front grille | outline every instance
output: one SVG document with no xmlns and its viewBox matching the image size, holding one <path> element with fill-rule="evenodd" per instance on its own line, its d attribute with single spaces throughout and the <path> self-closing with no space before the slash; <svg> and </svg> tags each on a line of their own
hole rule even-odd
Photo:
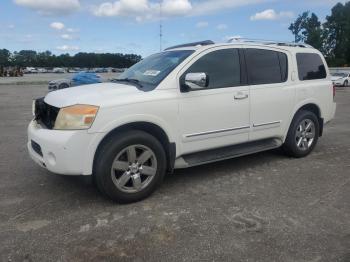
<svg viewBox="0 0 350 262">
<path fill-rule="evenodd" d="M 34 151 L 39 155 L 42 157 L 43 157 L 43 155 L 42 151 L 41 146 L 32 140 L 31 141 L 31 146 Z"/>
<path fill-rule="evenodd" d="M 56 119 L 59 111 L 59 108 L 50 105 L 46 103 L 45 104 L 44 98 L 40 98 L 36 100 L 35 101 L 35 120 L 42 124 L 47 128 L 49 129 L 53 129 L 55 124 Z"/>
</svg>

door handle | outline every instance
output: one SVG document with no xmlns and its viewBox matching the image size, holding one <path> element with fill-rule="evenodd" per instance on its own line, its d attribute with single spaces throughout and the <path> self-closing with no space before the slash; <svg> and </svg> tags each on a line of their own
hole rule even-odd
<svg viewBox="0 0 350 262">
<path fill-rule="evenodd" d="M 240 100 L 247 99 L 248 98 L 248 94 L 245 94 L 240 92 L 238 93 L 234 96 L 235 101 L 236 100 Z"/>
</svg>

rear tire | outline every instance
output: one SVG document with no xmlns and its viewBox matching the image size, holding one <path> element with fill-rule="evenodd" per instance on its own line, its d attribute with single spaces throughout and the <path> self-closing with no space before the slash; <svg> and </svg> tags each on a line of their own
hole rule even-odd
<svg viewBox="0 0 350 262">
<path fill-rule="evenodd" d="M 319 136 L 319 132 L 320 128 L 319 125 L 319 121 L 316 115 L 312 112 L 304 110 L 300 110 L 302 111 L 297 112 L 292 122 L 288 132 L 287 137 L 283 145 L 283 149 L 287 155 L 297 158 L 305 157 L 312 152 L 317 143 Z"/>
<path fill-rule="evenodd" d="M 131 131 L 121 132 L 107 139 L 102 145 L 95 160 L 93 174 L 95 183 L 101 192 L 113 200 L 120 203 L 129 203 L 139 201 L 151 195 L 157 188 L 161 184 L 166 171 L 166 155 L 164 149 L 159 141 L 154 137 L 146 132 L 135 130 L 129 130 Z"/>
</svg>

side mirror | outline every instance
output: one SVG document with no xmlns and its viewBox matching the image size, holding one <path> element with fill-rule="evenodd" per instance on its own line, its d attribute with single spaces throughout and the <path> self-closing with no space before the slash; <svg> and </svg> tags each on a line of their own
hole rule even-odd
<svg viewBox="0 0 350 262">
<path fill-rule="evenodd" d="M 205 74 L 207 73 L 187 73 L 185 77 L 185 85 L 189 87 L 192 90 L 199 90 L 208 87 L 209 83 L 209 77 Z"/>
</svg>

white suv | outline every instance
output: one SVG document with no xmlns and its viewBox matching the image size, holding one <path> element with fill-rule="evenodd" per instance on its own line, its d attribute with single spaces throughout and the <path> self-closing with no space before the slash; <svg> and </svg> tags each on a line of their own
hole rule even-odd
<svg viewBox="0 0 350 262">
<path fill-rule="evenodd" d="M 251 42 L 243 41 L 221 44 L 207 41 L 177 46 L 146 58 L 127 70 L 111 83 L 106 83 L 70 88 L 49 93 L 46 97 L 34 101 L 34 119 L 28 126 L 28 147 L 31 157 L 43 167 L 54 173 L 69 175 L 92 175 L 99 190 L 118 202 L 131 202 L 140 200 L 150 195 L 161 183 L 165 173 L 178 168 L 185 168 L 280 147 L 289 155 L 295 157 L 304 157 L 312 151 L 323 131 L 323 126 L 333 118 L 335 113 L 334 90 L 326 63 L 321 53 L 309 46 L 289 43 Z"/>
</svg>

